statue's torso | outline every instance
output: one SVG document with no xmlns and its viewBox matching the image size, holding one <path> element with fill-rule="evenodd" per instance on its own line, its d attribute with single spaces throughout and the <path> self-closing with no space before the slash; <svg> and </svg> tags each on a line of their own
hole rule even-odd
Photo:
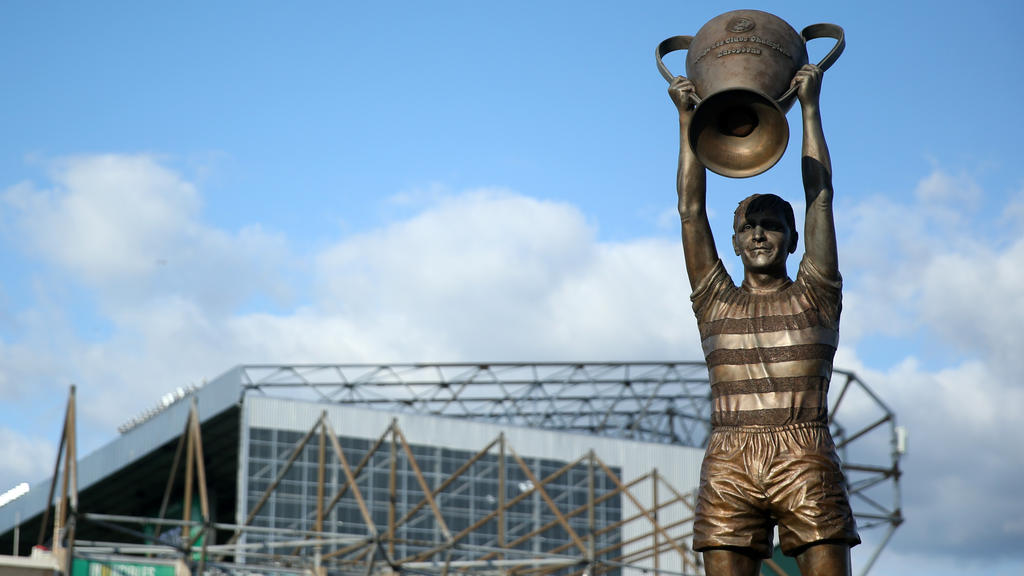
<svg viewBox="0 0 1024 576">
<path fill-rule="evenodd" d="M 828 423 L 827 395 L 833 360 L 838 342 L 838 328 L 841 305 L 841 279 L 827 280 L 805 258 L 796 281 L 777 291 L 753 292 L 735 285 L 720 262 L 701 286 L 694 291 L 693 300 L 712 389 L 712 426 L 779 426 L 803 423 Z"/>
</svg>

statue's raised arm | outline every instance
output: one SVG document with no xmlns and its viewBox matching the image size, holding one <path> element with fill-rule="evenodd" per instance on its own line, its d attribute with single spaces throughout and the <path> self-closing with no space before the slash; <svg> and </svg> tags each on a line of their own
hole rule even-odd
<svg viewBox="0 0 1024 576">
<path fill-rule="evenodd" d="M 832 168 L 829 153 L 823 132 L 819 101 L 823 71 L 815 65 L 805 65 L 797 73 L 793 80 L 801 106 L 803 124 L 802 175 L 806 201 L 806 211 L 804 235 L 806 254 L 823 274 L 833 278 L 838 277 L 838 256 L 833 211 L 833 197 Z"/>
<path fill-rule="evenodd" d="M 694 88 L 690 80 L 684 77 L 676 77 L 670 84 L 669 93 L 679 112 L 680 141 L 677 179 L 678 211 L 681 219 L 682 239 L 687 274 L 692 288 L 697 286 L 711 271 L 719 260 L 706 210 L 706 170 L 694 154 L 688 142 L 688 130 L 693 114 L 692 96 Z"/>
</svg>

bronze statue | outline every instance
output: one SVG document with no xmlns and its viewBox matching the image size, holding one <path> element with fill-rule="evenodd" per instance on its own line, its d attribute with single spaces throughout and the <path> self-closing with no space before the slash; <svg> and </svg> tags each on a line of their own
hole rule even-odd
<svg viewBox="0 0 1024 576">
<path fill-rule="evenodd" d="M 819 106 L 822 68 L 805 63 L 791 80 L 801 107 L 803 125 L 802 176 L 806 200 L 803 258 L 794 282 L 787 275 L 786 258 L 797 249 L 798 238 L 791 204 L 774 195 L 754 195 L 742 201 L 735 213 L 732 246 L 745 268 L 741 285 L 736 287 L 719 258 L 706 211 L 706 170 L 689 144 L 688 133 L 694 113 L 694 84 L 686 77 L 673 78 L 668 92 L 678 109 L 681 136 L 677 188 L 685 262 L 712 388 L 712 431 L 701 472 L 699 494 L 694 525 L 694 549 L 702 552 L 708 576 L 756 576 L 763 558 L 771 557 L 773 528 L 778 525 L 782 552 L 795 557 L 803 576 L 850 575 L 850 547 L 860 542 L 849 504 L 839 460 L 828 427 L 827 393 L 836 346 L 841 305 L 841 286 L 832 205 L 833 196 L 831 163 L 822 128 Z"/>
</svg>

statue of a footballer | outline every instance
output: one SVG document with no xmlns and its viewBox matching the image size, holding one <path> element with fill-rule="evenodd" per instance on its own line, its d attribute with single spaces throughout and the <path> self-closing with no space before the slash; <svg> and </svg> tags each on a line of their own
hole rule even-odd
<svg viewBox="0 0 1024 576">
<path fill-rule="evenodd" d="M 818 108 L 823 70 L 811 64 L 801 67 L 793 80 L 801 107 L 803 125 L 802 176 L 806 200 L 804 255 L 794 281 L 787 276 L 787 257 L 796 251 L 799 238 L 791 205 L 777 196 L 755 194 L 741 201 L 735 213 L 732 247 L 743 263 L 743 279 L 739 286 L 730 278 L 718 255 L 706 211 L 706 170 L 688 144 L 687 135 L 693 112 L 693 84 L 685 77 L 674 78 L 668 92 L 678 108 L 681 134 L 677 188 L 686 268 L 712 389 L 712 431 L 702 468 L 694 528 L 694 550 L 702 551 L 707 575 L 757 576 L 762 559 L 771 556 L 773 529 L 777 524 L 783 552 L 796 558 L 803 576 L 849 575 L 850 547 L 860 542 L 848 499 L 839 459 L 828 428 L 827 394 L 837 342 L 841 302 L 841 287 L 833 213 L 832 169 Z"/>
</svg>

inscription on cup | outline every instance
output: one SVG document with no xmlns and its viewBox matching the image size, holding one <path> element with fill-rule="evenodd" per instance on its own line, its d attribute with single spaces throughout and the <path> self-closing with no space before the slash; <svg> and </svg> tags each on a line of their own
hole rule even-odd
<svg viewBox="0 0 1024 576">
<path fill-rule="evenodd" d="M 723 40 L 717 41 L 706 48 L 694 59 L 694 64 L 698 63 L 705 57 L 713 51 L 727 45 L 739 43 L 752 43 L 765 46 L 789 58 L 792 58 L 791 54 L 778 42 L 755 35 L 750 36 L 743 36 L 729 37 Z M 752 54 L 759 55 L 763 52 L 757 47 L 731 48 L 715 53 L 716 59 L 731 54 Z"/>
</svg>

